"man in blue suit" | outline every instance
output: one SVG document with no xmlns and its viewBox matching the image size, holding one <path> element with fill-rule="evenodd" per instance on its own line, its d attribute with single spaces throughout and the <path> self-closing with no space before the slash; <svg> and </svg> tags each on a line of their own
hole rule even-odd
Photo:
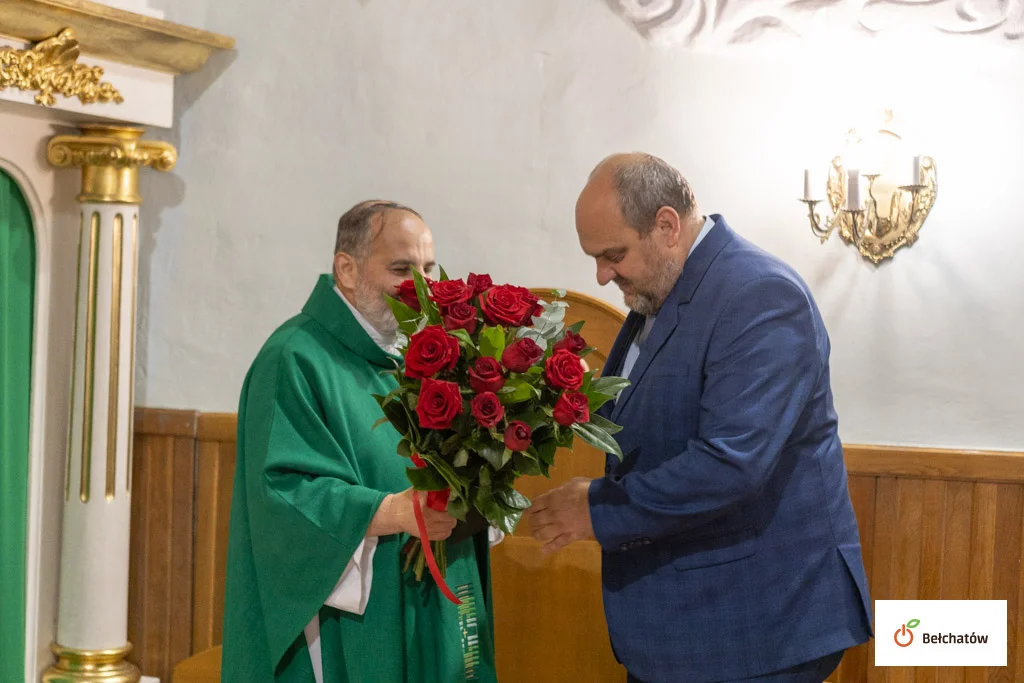
<svg viewBox="0 0 1024 683">
<path fill-rule="evenodd" d="M 605 365 L 604 374 L 628 376 L 632 384 L 601 413 L 624 427 L 616 436 L 625 460 L 609 457 L 603 479 L 576 479 L 537 498 L 530 513 L 535 536 L 552 552 L 578 539 L 596 538 L 603 550 L 603 597 L 613 650 L 633 681 L 647 683 L 704 683 L 730 681 L 821 683 L 837 666 L 845 650 L 871 638 L 871 607 L 830 386 L 828 335 L 808 287 L 791 268 L 736 234 L 720 215 L 702 216 L 687 181 L 666 162 L 647 154 L 610 156 L 594 170 L 576 205 L 576 225 L 582 250 L 596 260 L 598 283 L 616 282 L 631 310 Z"/>
</svg>

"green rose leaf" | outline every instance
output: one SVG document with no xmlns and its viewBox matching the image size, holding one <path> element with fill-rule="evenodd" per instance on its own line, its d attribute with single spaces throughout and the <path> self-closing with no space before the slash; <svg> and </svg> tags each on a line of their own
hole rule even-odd
<svg viewBox="0 0 1024 683">
<path fill-rule="evenodd" d="M 609 377 L 602 377 L 592 380 L 589 388 L 592 391 L 607 394 L 613 397 L 617 395 L 621 390 L 627 387 L 630 383 L 628 379 L 620 377 L 611 376 Z"/>
<path fill-rule="evenodd" d="M 497 496 L 501 503 L 510 508 L 516 510 L 527 510 L 531 505 L 530 500 L 514 489 L 511 488 L 498 491 Z"/>
<path fill-rule="evenodd" d="M 528 476 L 541 474 L 541 469 L 540 465 L 536 459 L 528 454 L 517 452 L 513 454 L 513 467 L 519 474 Z"/>
<path fill-rule="evenodd" d="M 448 482 L 435 470 L 431 468 L 424 468 L 412 467 L 406 469 L 407 476 L 413 488 L 422 491 L 430 491 L 441 490 L 449 487 Z"/>
<path fill-rule="evenodd" d="M 571 431 L 590 445 L 606 453 L 614 453 L 620 460 L 624 459 L 621 449 L 616 441 L 606 432 L 602 429 L 590 423 L 576 423 L 571 426 Z"/>
<path fill-rule="evenodd" d="M 412 273 L 418 300 L 422 311 L 426 316 L 429 323 L 435 325 L 441 323 L 441 318 L 435 305 L 430 299 L 429 287 L 424 278 L 418 271 L 414 270 Z"/>
<path fill-rule="evenodd" d="M 421 313 L 417 312 L 403 302 L 399 300 L 386 295 L 386 300 L 398 324 L 399 330 L 405 335 L 410 336 L 418 331 Z"/>
<path fill-rule="evenodd" d="M 481 356 L 491 357 L 499 361 L 506 345 L 506 337 L 501 327 L 485 327 L 481 331 L 479 335 L 480 342 L 479 348 Z"/>
<path fill-rule="evenodd" d="M 617 433 L 622 430 L 622 427 L 599 415 L 591 414 L 590 417 L 590 424 L 603 430 L 610 435 Z"/>
<path fill-rule="evenodd" d="M 492 442 L 488 442 L 480 446 L 477 450 L 478 454 L 489 464 L 496 470 L 500 470 L 504 463 L 504 453 L 505 449 L 504 444 L 497 444 Z"/>
</svg>

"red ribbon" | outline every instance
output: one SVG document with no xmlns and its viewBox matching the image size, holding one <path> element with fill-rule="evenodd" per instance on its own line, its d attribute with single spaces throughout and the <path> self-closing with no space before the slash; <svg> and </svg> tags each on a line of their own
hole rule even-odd
<svg viewBox="0 0 1024 683">
<path fill-rule="evenodd" d="M 441 574 L 432 551 L 430 540 L 427 533 L 417 490 L 412 491 L 414 513 L 426 562 L 432 577 L 444 596 L 455 605 L 462 605 L 461 601 L 450 590 Z"/>
</svg>

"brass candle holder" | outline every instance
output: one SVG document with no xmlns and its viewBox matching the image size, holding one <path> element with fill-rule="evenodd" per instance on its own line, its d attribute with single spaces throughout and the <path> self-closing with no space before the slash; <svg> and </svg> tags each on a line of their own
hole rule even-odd
<svg viewBox="0 0 1024 683">
<path fill-rule="evenodd" d="M 837 228 L 840 236 L 844 241 L 855 246 L 862 255 L 877 264 L 884 259 L 891 258 L 898 248 L 913 244 L 936 199 L 937 189 L 937 174 L 934 160 L 926 156 L 920 157 L 920 176 L 917 184 L 901 185 L 892 193 L 888 216 L 879 215 L 873 188 L 879 173 L 864 174 L 869 183 L 867 197 L 858 211 L 846 208 L 848 176 L 838 155 L 832 160 L 827 186 L 827 197 L 833 216 L 823 218 L 817 211 L 817 205 L 823 200 L 806 198 L 799 200 L 807 205 L 812 233 L 824 243 Z"/>
</svg>

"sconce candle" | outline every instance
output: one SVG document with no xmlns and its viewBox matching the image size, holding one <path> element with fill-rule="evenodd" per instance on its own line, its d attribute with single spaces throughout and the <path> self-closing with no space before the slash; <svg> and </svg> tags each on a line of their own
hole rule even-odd
<svg viewBox="0 0 1024 683">
<path fill-rule="evenodd" d="M 849 169 L 848 174 L 847 203 L 847 210 L 853 211 L 857 211 L 861 210 L 860 188 L 860 174 L 858 169 Z"/>
<path fill-rule="evenodd" d="M 888 215 L 879 213 L 877 200 L 873 191 L 875 182 L 881 174 L 872 173 L 864 174 L 861 167 L 845 170 L 840 156 L 833 158 L 826 186 L 825 198 L 832 212 L 831 217 L 822 217 L 815 209 L 822 200 L 813 198 L 811 191 L 810 169 L 804 169 L 804 198 L 800 200 L 806 205 L 812 232 L 823 244 L 835 230 L 845 242 L 855 245 L 861 254 L 876 264 L 892 255 L 898 248 L 913 244 L 934 203 L 937 190 L 937 174 L 934 160 L 926 156 L 914 156 L 911 163 L 912 182 L 900 185 L 891 196 Z M 896 181 L 901 183 L 907 178 L 906 170 L 896 172 Z M 867 179 L 866 197 L 862 200 L 861 176 Z"/>
</svg>

